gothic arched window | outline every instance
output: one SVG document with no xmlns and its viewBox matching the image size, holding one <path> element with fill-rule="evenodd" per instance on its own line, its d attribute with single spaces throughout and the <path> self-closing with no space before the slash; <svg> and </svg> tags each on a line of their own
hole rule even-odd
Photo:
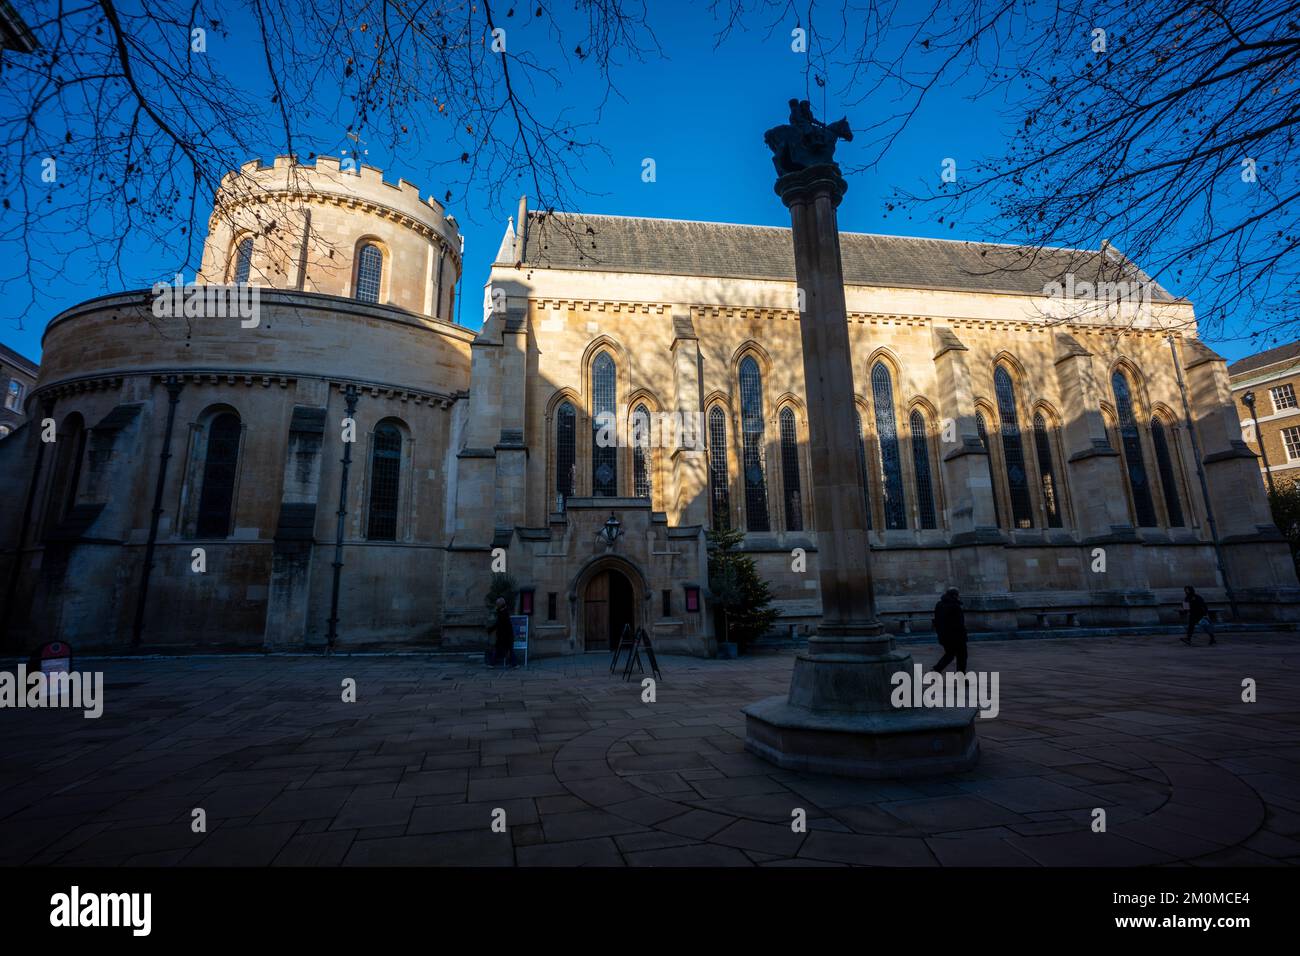
<svg viewBox="0 0 1300 956">
<path fill-rule="evenodd" d="M 561 501 L 557 503 L 559 510 L 564 510 L 564 503 L 575 494 L 576 436 L 576 413 L 572 404 L 566 400 L 558 407 L 556 415 L 556 468 L 555 479 L 556 493 Z"/>
<path fill-rule="evenodd" d="M 608 352 L 602 351 L 596 358 L 592 367 L 592 421 L 593 433 L 592 456 L 592 495 L 605 497 L 618 496 L 617 456 L 618 452 L 616 412 L 617 384 L 617 373 L 614 361 Z"/>
<path fill-rule="evenodd" d="M 1112 386 L 1115 399 L 1120 439 L 1138 526 L 1143 527 L 1154 527 L 1158 525 L 1152 500 L 1142 449 L 1139 429 L 1133 413 L 1131 391 L 1127 378 L 1117 369 L 1112 376 Z"/>
<path fill-rule="evenodd" d="M 1056 473 L 1052 448 L 1052 437 L 1045 419 L 1041 413 L 1036 413 L 1033 421 L 1042 495 L 1048 526 L 1055 528 L 1062 527 L 1061 509 L 1062 505 L 1061 494 Z"/>
<path fill-rule="evenodd" d="M 799 465 L 798 438 L 795 417 L 792 408 L 786 407 L 781 412 L 779 417 L 786 531 L 802 531 L 802 497 Z"/>
<path fill-rule="evenodd" d="M 740 362 L 739 373 L 743 459 L 742 464 L 745 491 L 746 531 L 770 531 L 766 492 L 764 448 L 764 424 L 761 375 L 756 361 L 748 356 Z"/>
<path fill-rule="evenodd" d="M 1003 455 L 1014 526 L 1018 528 L 1029 528 L 1033 526 L 1032 505 L 1014 394 L 1014 388 L 1009 374 L 1004 367 L 999 366 L 995 371 L 994 380 L 1002 440 Z"/>
<path fill-rule="evenodd" d="M 633 413 L 632 426 L 634 495 L 640 498 L 651 499 L 653 490 L 651 437 L 650 432 L 650 416 L 646 404 L 639 404 Z"/>
<path fill-rule="evenodd" d="M 917 502 L 921 529 L 934 529 L 937 525 L 931 475 L 926 418 L 920 410 L 916 408 L 910 416 L 910 423 Z"/>
<path fill-rule="evenodd" d="M 1184 527 L 1184 519 L 1178 490 L 1174 460 L 1163 424 L 1158 417 L 1152 417 L 1150 425 L 1153 444 L 1165 502 L 1169 525 L 1173 527 Z"/>
<path fill-rule="evenodd" d="M 196 535 L 201 538 L 225 538 L 230 534 L 241 431 L 240 417 L 232 412 L 223 412 L 212 419 L 209 425 L 196 524 Z"/>
<path fill-rule="evenodd" d="M 238 284 L 246 284 L 249 280 L 254 243 L 252 236 L 243 239 L 237 244 L 233 274 L 233 283 Z"/>
<path fill-rule="evenodd" d="M 988 437 L 985 418 L 982 412 L 976 412 L 976 424 L 978 436 L 987 458 L 991 493 L 996 525 L 1001 528 L 1000 508 L 998 498 L 997 484 L 992 451 Z"/>
<path fill-rule="evenodd" d="M 396 540 L 402 446 L 402 433 L 396 425 L 390 422 L 383 422 L 375 428 L 371 456 L 371 478 L 369 498 L 367 540 L 392 541 Z"/>
<path fill-rule="evenodd" d="M 730 528 L 730 513 L 728 481 L 726 415 L 720 407 L 714 405 L 709 414 L 709 480 L 712 511 L 712 522 L 714 530 L 724 530 Z"/>
<path fill-rule="evenodd" d="M 362 302 L 379 303 L 383 263 L 383 253 L 376 245 L 368 243 L 360 248 L 358 255 L 356 298 Z"/>
<path fill-rule="evenodd" d="M 866 438 L 861 413 L 855 407 L 855 417 L 859 439 L 858 447 L 859 461 L 859 466 L 863 484 L 865 515 L 865 528 L 870 531 L 873 526 L 873 512 L 870 488 L 870 476 L 867 464 L 866 445 Z"/>
<path fill-rule="evenodd" d="M 884 496 L 885 525 L 887 529 L 902 529 L 907 527 L 900 454 L 892 392 L 892 378 L 885 364 L 879 361 L 872 369 L 871 376 Z"/>
</svg>

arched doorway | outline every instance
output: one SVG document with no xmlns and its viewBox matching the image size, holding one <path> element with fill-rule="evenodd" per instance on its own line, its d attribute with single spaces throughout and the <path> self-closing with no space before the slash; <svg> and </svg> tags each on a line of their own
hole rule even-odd
<svg viewBox="0 0 1300 956">
<path fill-rule="evenodd" d="M 608 568 L 595 573 L 587 583 L 583 596 L 584 651 L 613 651 L 617 646 L 619 637 L 625 625 L 636 628 L 636 597 L 631 582 L 620 570 Z"/>
</svg>

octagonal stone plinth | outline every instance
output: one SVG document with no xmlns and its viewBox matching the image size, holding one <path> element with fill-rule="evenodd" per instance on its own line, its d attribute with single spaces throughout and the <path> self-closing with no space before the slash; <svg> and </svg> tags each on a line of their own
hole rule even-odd
<svg viewBox="0 0 1300 956">
<path fill-rule="evenodd" d="M 788 697 L 775 696 L 746 706 L 746 749 L 784 769 L 862 778 L 898 778 L 966 771 L 977 765 L 979 750 L 974 727 L 976 707 L 896 708 L 891 704 L 892 674 L 912 672 L 912 655 L 895 647 L 889 637 L 873 633 L 857 637 L 813 637 L 806 652 L 796 656 Z"/>
<path fill-rule="evenodd" d="M 910 777 L 966 771 L 977 765 L 979 750 L 974 727 L 976 708 L 914 709 L 854 713 L 818 712 L 791 705 L 785 697 L 775 696 L 746 706 L 746 749 L 784 769 L 841 776 L 878 779 Z"/>
</svg>

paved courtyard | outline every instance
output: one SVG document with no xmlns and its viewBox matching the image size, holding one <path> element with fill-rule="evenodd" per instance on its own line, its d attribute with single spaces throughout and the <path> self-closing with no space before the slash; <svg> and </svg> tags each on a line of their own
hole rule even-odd
<svg viewBox="0 0 1300 956">
<path fill-rule="evenodd" d="M 97 721 L 66 710 L 0 710 L 0 864 L 149 865 L 484 865 L 713 866 L 886 865 L 1270 865 L 1300 863 L 1300 637 L 1249 634 L 1189 649 L 1170 637 L 973 643 L 971 667 L 1000 671 L 1000 715 L 976 721 L 983 754 L 974 772 L 934 779 L 866 783 L 782 771 L 744 752 L 742 704 L 787 690 L 790 654 L 725 662 L 666 657 L 655 703 L 641 703 L 641 686 L 608 675 L 605 656 L 535 663 L 528 671 L 493 672 L 468 661 L 413 657 L 88 660 L 77 666 L 105 670 L 105 711 Z M 1244 678 L 1258 681 L 1258 702 L 1241 702 Z M 1091 832 L 1094 807 L 1107 810 L 1107 832 Z M 207 833 L 192 832 L 192 810 L 206 812 Z M 356 680 L 357 702 L 341 701 L 344 679 Z M 794 810 L 806 811 L 807 832 L 792 831 Z M 506 833 L 491 829 L 497 809 L 505 811 Z M 912 652 L 928 663 L 936 648 L 919 644 Z"/>
</svg>

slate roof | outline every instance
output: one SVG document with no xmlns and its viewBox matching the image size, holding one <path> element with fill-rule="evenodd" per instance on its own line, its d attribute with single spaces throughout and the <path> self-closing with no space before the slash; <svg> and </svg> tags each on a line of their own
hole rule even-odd
<svg viewBox="0 0 1300 956">
<path fill-rule="evenodd" d="M 794 281 L 795 272 L 789 228 L 584 214 L 583 213 L 529 213 L 523 264 L 529 267 L 652 274 L 726 277 Z M 1045 285 L 1073 272 L 1077 281 L 1150 281 L 1148 276 L 1114 249 L 1105 256 L 1098 250 L 1046 249 L 1007 245 L 842 232 L 841 249 L 846 285 L 1042 294 Z M 1158 285 L 1151 286 L 1154 301 L 1173 301 L 1173 296 Z M 498 258 L 509 253 L 512 243 L 504 242 Z"/>
<path fill-rule="evenodd" d="M 1294 360 L 1300 359 L 1300 342 L 1293 342 L 1241 359 L 1229 365 L 1227 369 L 1230 376 L 1243 374 L 1272 365 Z"/>
<path fill-rule="evenodd" d="M 18 367 L 32 376 L 36 376 L 39 370 L 39 366 L 20 353 L 0 343 L 0 358 Z"/>
</svg>

